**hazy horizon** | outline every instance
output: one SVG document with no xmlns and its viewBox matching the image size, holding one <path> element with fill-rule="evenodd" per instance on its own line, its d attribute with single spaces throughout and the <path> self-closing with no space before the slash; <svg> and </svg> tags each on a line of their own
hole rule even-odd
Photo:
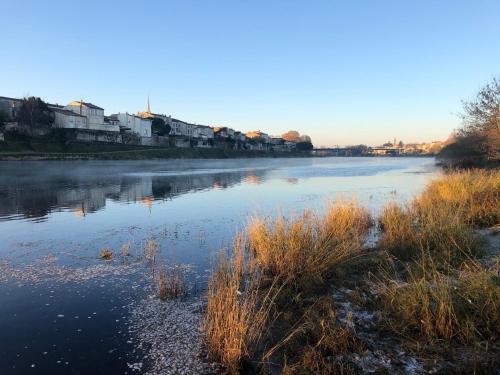
<svg viewBox="0 0 500 375">
<path fill-rule="evenodd" d="M 149 94 L 153 112 L 166 114 L 193 123 L 227 126 L 244 131 L 259 129 L 273 135 L 281 134 L 291 129 L 310 135 L 316 147 L 362 143 L 374 146 L 395 138 L 406 143 L 444 140 L 460 123 L 461 100 L 472 97 L 478 89 L 498 73 L 500 22 L 500 1 L 423 1 L 415 3 L 392 1 L 347 3 L 334 1 L 283 1 L 246 3 L 225 1 L 209 2 L 179 1 L 139 3 L 126 1 L 119 4 L 104 2 L 69 3 L 61 1 L 36 2 L 31 1 L 3 3 L 2 23 L 5 43 L 0 51 L 0 95 L 16 97 L 34 95 L 52 103 L 62 104 L 82 99 L 103 107 L 107 113 L 144 111 Z"/>
</svg>

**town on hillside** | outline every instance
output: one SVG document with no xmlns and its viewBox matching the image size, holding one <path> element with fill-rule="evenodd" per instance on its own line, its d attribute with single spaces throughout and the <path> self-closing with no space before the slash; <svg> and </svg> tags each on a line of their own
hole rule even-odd
<svg viewBox="0 0 500 375">
<path fill-rule="evenodd" d="M 293 130 L 279 136 L 272 136 L 260 130 L 249 131 L 245 133 L 226 126 L 211 126 L 191 123 L 174 118 L 169 115 L 152 113 L 149 97 L 145 111 L 134 114 L 122 112 L 106 116 L 102 107 L 82 100 L 69 102 L 66 106 L 46 103 L 39 98 L 13 98 L 0 96 L 0 141 L 4 141 L 4 133 L 21 134 L 34 137 L 47 135 L 55 131 L 62 133 L 67 141 L 90 143 L 99 142 L 136 146 L 192 148 L 214 148 L 228 150 L 247 151 L 280 152 L 305 151 L 317 156 L 389 156 L 436 155 L 447 142 L 436 141 L 428 143 L 404 143 L 395 139 L 378 146 L 359 145 L 342 147 L 321 147 L 314 149 L 310 137 Z"/>
<path fill-rule="evenodd" d="M 313 150 L 313 154 L 317 156 L 401 156 L 434 155 L 438 154 L 440 150 L 450 142 L 452 142 L 452 138 L 444 142 L 440 141 L 436 141 L 420 143 L 406 143 L 395 139 L 378 146 L 374 146 L 358 145 L 342 147 L 320 147 Z"/>
<path fill-rule="evenodd" d="M 36 97 L 24 98 L 0 97 L 0 141 L 4 141 L 4 133 L 22 134 L 34 137 L 47 135 L 55 131 L 62 132 L 68 140 L 78 142 L 101 142 L 145 146 L 192 148 L 217 148 L 234 150 L 267 151 L 277 152 L 310 151 L 313 147 L 311 140 L 307 135 L 301 135 L 296 131 L 291 131 L 281 136 L 272 136 L 260 130 L 251 131 L 245 133 L 229 127 L 194 124 L 174 118 L 169 115 L 152 113 L 148 96 L 146 111 L 133 114 L 124 111 L 106 116 L 102 107 L 82 100 L 69 102 L 66 106 L 47 103 Z"/>
</svg>

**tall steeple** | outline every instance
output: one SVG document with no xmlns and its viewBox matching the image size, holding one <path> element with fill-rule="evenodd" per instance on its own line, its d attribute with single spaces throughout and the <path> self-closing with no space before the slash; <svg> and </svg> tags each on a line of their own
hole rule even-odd
<svg viewBox="0 0 500 375">
<path fill-rule="evenodd" d="M 147 111 L 146 111 L 147 113 L 151 113 L 150 106 L 150 99 L 148 94 L 147 105 Z"/>
</svg>

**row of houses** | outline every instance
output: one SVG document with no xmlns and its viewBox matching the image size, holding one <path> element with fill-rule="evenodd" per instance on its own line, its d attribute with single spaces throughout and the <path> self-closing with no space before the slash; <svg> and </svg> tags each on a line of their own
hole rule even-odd
<svg viewBox="0 0 500 375">
<path fill-rule="evenodd" d="M 437 153 L 441 150 L 443 146 L 443 142 L 439 141 L 435 141 L 427 143 L 415 143 L 400 145 L 395 145 L 372 147 L 367 148 L 367 155 L 432 155 Z"/>
<path fill-rule="evenodd" d="M 211 126 L 191 123 L 173 118 L 163 114 L 158 114 L 151 111 L 148 97 L 147 107 L 145 111 L 134 114 L 122 112 L 106 116 L 103 108 L 89 102 L 79 101 L 73 101 L 64 106 L 53 104 L 47 104 L 54 113 L 54 127 L 61 129 L 73 129 L 112 134 L 123 134 L 130 133 L 140 138 L 142 144 L 155 144 L 150 138 L 159 138 L 168 139 L 168 144 L 179 147 L 220 148 L 228 148 L 237 150 L 288 151 L 295 149 L 296 144 L 285 140 L 280 137 L 273 137 L 259 130 L 245 133 L 228 127 Z M 14 120 L 23 100 L 14 98 L 0 97 L 0 110 L 6 114 L 9 119 Z M 158 137 L 152 129 L 152 123 L 155 118 L 161 119 L 171 129 L 166 136 Z M 116 141 L 121 138 L 109 136 L 98 140 Z"/>
</svg>

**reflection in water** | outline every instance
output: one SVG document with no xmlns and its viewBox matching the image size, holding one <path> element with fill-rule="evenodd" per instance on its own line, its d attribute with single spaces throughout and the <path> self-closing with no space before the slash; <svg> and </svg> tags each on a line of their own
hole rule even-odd
<svg viewBox="0 0 500 375">
<path fill-rule="evenodd" d="M 261 182 L 261 176 L 254 174 L 249 174 L 244 178 L 244 182 L 250 184 L 260 184 Z"/>
<path fill-rule="evenodd" d="M 64 171 L 64 176 L 58 175 L 40 175 L 35 178 L 31 175 L 15 175 L 7 180 L 0 180 L 0 220 L 7 220 L 27 218 L 37 221 L 44 221 L 52 211 L 67 210 L 72 212 L 80 218 L 104 208 L 108 199 L 120 202 L 139 202 L 151 208 L 153 201 L 158 200 L 168 200 L 180 195 L 190 192 L 200 191 L 212 188 L 224 189 L 244 181 L 258 183 L 264 177 L 265 169 L 257 170 L 210 170 L 210 173 L 187 173 L 151 174 L 126 173 L 108 174 L 108 166 L 104 168 L 95 167 L 91 174 L 77 167 L 71 171 Z"/>
</svg>

